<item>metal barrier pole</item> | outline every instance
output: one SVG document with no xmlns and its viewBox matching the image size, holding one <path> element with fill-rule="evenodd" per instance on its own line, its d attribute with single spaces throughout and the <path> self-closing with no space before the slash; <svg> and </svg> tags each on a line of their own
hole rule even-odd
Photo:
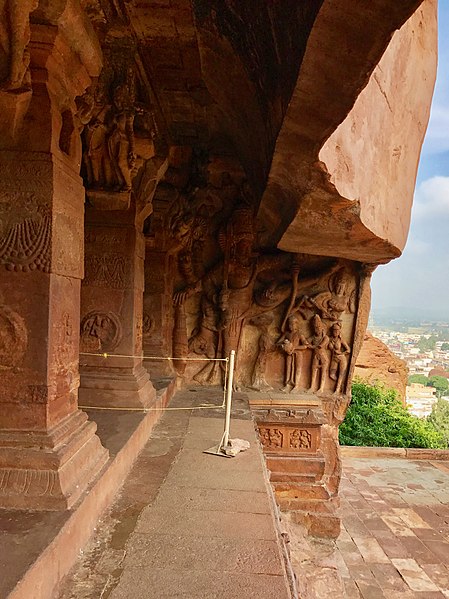
<svg viewBox="0 0 449 599">
<path fill-rule="evenodd" d="M 231 413 L 232 397 L 233 383 L 235 360 L 235 350 L 231 350 L 230 354 L 228 379 L 227 383 L 225 424 L 222 445 L 222 447 L 226 448 L 228 444 L 229 440 L 230 426 Z"/>
</svg>

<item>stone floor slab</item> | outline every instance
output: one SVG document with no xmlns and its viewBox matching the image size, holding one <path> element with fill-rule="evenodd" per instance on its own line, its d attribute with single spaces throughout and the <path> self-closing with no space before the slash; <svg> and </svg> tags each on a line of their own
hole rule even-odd
<svg viewBox="0 0 449 599">
<path fill-rule="evenodd" d="M 250 440 L 251 449 L 231 459 L 204 454 L 203 450 L 220 441 L 223 430 L 223 413 L 215 411 L 200 412 L 172 411 L 164 415 L 137 461 L 112 512 L 98 528 L 99 532 L 77 569 L 61 591 L 60 599 L 97 599 L 105 597 L 112 599 L 153 599 L 176 598 L 202 599 L 229 598 L 288 599 L 290 595 L 285 563 L 265 467 L 253 424 L 240 401 L 241 420 L 233 411 L 231 435 Z M 212 401 L 200 390 L 183 392 L 174 397 L 173 406 L 183 406 Z"/>
<path fill-rule="evenodd" d="M 284 577 L 261 574 L 238 574 L 231 572 L 212 573 L 208 570 L 188 572 L 164 568 L 160 570 L 143 571 L 140 576 L 136 576 L 136 572 L 131 569 L 125 570 L 118 585 L 110 595 L 110 599 L 224 599 L 243 599 L 288 599 L 288 593 Z"/>
</svg>

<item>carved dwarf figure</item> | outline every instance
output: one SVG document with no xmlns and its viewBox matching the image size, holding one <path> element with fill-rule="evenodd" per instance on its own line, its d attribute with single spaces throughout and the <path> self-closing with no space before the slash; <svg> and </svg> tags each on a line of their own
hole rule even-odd
<svg viewBox="0 0 449 599">
<path fill-rule="evenodd" d="M 291 433 L 290 440 L 290 447 L 294 449 L 309 449 L 311 446 L 311 435 L 307 432 L 309 431 L 296 429 Z"/>
<path fill-rule="evenodd" d="M 300 390 L 300 379 L 302 367 L 303 355 L 303 351 L 309 347 L 307 340 L 299 331 L 299 320 L 297 316 L 291 315 L 287 321 L 287 331 L 278 342 L 278 346 L 280 346 L 286 355 L 285 384 L 283 391 L 289 392 Z"/>
<path fill-rule="evenodd" d="M 260 438 L 261 442 L 264 447 L 269 447 L 270 445 L 270 432 L 268 428 L 260 428 L 259 431 Z"/>
<path fill-rule="evenodd" d="M 0 65 L 1 89 L 8 91 L 16 91 L 30 88 L 29 69 L 30 57 L 27 49 L 30 39 L 30 27 L 29 22 L 30 14 L 38 7 L 38 0 L 0 0 L 0 42 L 4 55 Z"/>
<path fill-rule="evenodd" d="M 272 429 L 274 430 L 270 430 L 270 446 L 273 448 L 281 448 L 282 446 L 283 435 L 279 429 Z"/>
<path fill-rule="evenodd" d="M 313 391 L 324 392 L 326 381 L 329 362 L 328 353 L 329 338 L 326 334 L 324 326 L 319 315 L 315 315 L 312 319 L 312 327 L 313 335 L 307 340 L 309 345 L 313 349 L 311 371 L 311 383 L 310 390 Z"/>
<path fill-rule="evenodd" d="M 334 381 L 336 381 L 335 393 L 337 394 L 341 393 L 342 386 L 347 369 L 348 363 L 348 356 L 350 352 L 350 346 L 341 338 L 341 330 L 342 326 L 340 322 L 336 322 L 331 326 L 330 333 L 329 343 L 328 347 L 331 351 L 331 355 L 329 373 L 329 377 Z"/>
</svg>

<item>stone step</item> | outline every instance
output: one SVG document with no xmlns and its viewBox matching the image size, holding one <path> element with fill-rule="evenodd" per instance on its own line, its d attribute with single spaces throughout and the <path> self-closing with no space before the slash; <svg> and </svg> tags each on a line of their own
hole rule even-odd
<svg viewBox="0 0 449 599">
<path fill-rule="evenodd" d="M 283 472 L 270 472 L 270 483 L 293 483 L 291 482 L 306 484 L 311 484 L 315 483 L 317 479 L 316 475 L 310 474 L 283 473 Z"/>
<path fill-rule="evenodd" d="M 323 485 L 315 483 L 295 482 L 279 482 L 271 481 L 276 495 L 277 500 L 282 510 L 281 501 L 285 499 L 329 499 L 330 495 Z"/>
<path fill-rule="evenodd" d="M 325 466 L 325 460 L 322 458 L 314 457 L 296 456 L 292 457 L 272 456 L 267 456 L 267 468 L 272 474 L 314 475 L 318 479 L 323 475 Z"/>
</svg>

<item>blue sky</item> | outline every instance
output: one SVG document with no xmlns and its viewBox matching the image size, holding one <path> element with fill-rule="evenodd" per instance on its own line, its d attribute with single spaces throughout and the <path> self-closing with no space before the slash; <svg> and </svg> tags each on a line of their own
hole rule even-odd
<svg viewBox="0 0 449 599">
<path fill-rule="evenodd" d="M 373 295 L 372 304 L 374 312 L 379 309 L 395 307 L 429 309 L 429 313 L 436 311 L 446 315 L 449 322 L 449 35 L 449 1 L 439 0 L 439 52 L 437 80 L 429 125 L 421 156 L 409 237 L 403 255 L 389 264 L 378 268 L 373 277 Z"/>
</svg>

